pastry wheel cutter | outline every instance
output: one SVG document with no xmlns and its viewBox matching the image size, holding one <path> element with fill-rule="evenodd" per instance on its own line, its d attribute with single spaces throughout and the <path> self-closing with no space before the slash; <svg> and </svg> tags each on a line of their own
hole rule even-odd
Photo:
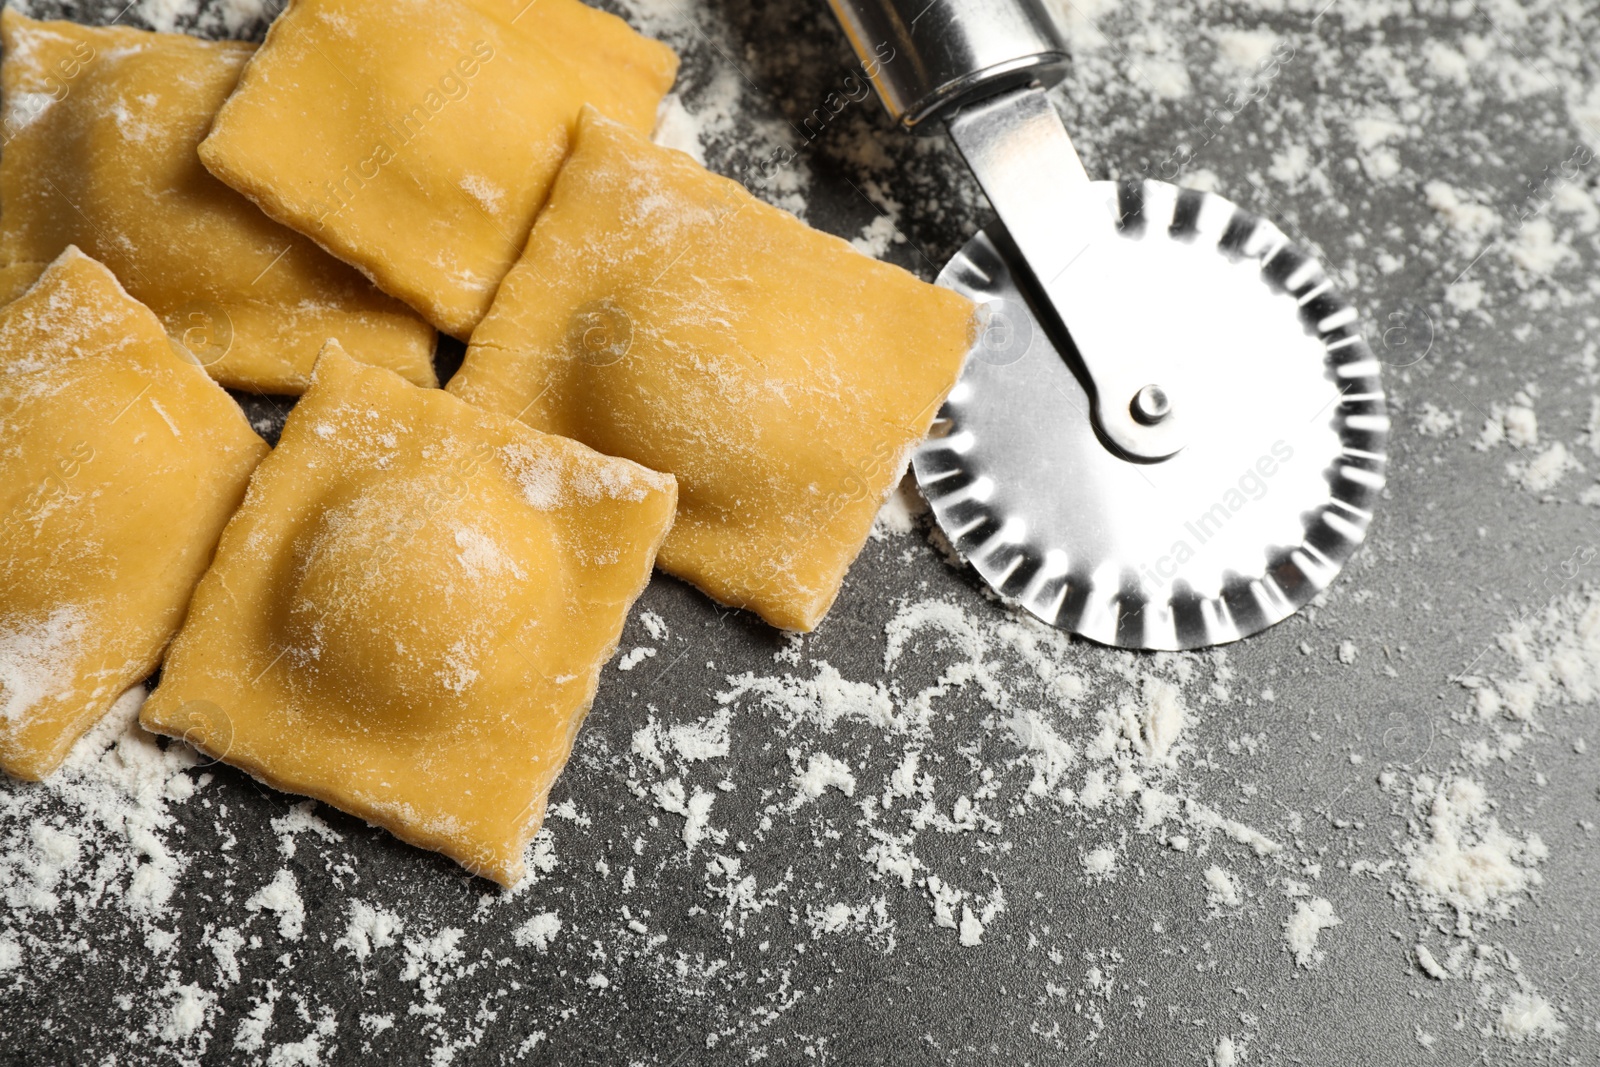
<svg viewBox="0 0 1600 1067">
<path fill-rule="evenodd" d="M 890 116 L 909 131 L 948 131 L 999 216 L 948 262 L 937 281 L 978 303 L 978 330 L 961 376 L 912 461 L 918 484 L 954 548 L 996 592 L 1042 619 L 1103 644 L 1138 649 L 1188 649 L 1226 643 L 1263 630 L 1297 611 L 1330 584 L 1364 537 L 1384 483 L 1388 417 L 1378 361 L 1363 337 L 1357 310 L 1335 290 L 1322 267 L 1275 226 L 1216 195 L 1148 179 L 1091 182 L 1046 91 L 1065 76 L 1069 59 L 1061 31 L 1037 0 L 829 0 Z"/>
</svg>

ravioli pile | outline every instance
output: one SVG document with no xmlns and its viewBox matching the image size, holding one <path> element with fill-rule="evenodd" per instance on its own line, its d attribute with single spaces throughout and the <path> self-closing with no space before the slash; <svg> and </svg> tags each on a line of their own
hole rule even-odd
<svg viewBox="0 0 1600 1067">
<path fill-rule="evenodd" d="M 0 300 L 16 295 L 68 246 L 74 245 L 112 270 L 133 297 L 149 307 L 222 385 L 254 392 L 299 394 L 306 387 L 317 353 L 327 337 L 337 336 L 367 361 L 387 367 L 419 385 L 437 385 L 432 364 L 434 331 L 405 305 L 374 288 L 358 271 L 321 251 L 312 240 L 274 222 L 204 169 L 195 151 L 255 50 L 250 44 L 208 41 L 118 27 L 90 28 L 64 22 L 35 22 L 7 9 L 0 16 L 0 93 L 3 97 L 6 140 L 0 156 L 0 282 Z"/>
<path fill-rule="evenodd" d="M 576 0 L 292 0 L 260 47 L 0 15 L 0 95 L 6 134 L 0 178 L 0 767 L 15 777 L 43 778 L 124 690 L 162 669 L 140 721 L 282 789 L 315 797 L 511 886 L 630 610 L 656 565 L 779 627 L 808 631 L 825 616 L 882 503 L 960 372 L 974 318 L 967 300 L 864 256 L 647 138 L 678 65 L 671 50 Z M 302 395 L 270 451 L 223 388 Z M 433 367 L 434 328 L 470 341 L 463 370 L 441 391 Z"/>
</svg>

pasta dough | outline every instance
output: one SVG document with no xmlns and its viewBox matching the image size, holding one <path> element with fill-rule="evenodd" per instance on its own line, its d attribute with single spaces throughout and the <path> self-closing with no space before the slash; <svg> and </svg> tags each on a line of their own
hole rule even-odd
<svg viewBox="0 0 1600 1067">
<path fill-rule="evenodd" d="M 265 211 L 369 274 L 383 289 L 403 299 L 442 330 L 465 340 L 486 310 L 501 279 L 516 260 L 567 149 L 580 107 L 587 102 L 647 133 L 676 72 L 677 58 L 666 45 L 640 37 L 619 19 L 572 0 L 404 0 L 377 5 L 363 0 L 290 0 L 199 149 L 210 171 L 260 204 Z"/>
<path fill-rule="evenodd" d="M 121 693 L 154 671 L 255 465 L 269 450 L 224 391 L 170 343 L 155 315 L 129 297 L 106 268 L 69 247 L 24 296 L 0 310 L 0 688 L 0 767 L 12 775 L 37 780 L 55 769 L 75 740 L 105 713 Z"/>
<path fill-rule="evenodd" d="M 0 265 L 0 306 L 8 303 L 20 296 L 36 282 L 48 264 L 25 262 L 18 264 Z"/>
<path fill-rule="evenodd" d="M 476 409 L 441 391 L 419 390 L 384 371 L 356 364 L 331 343 L 317 363 L 313 385 L 289 416 L 278 447 L 257 472 L 245 503 L 229 526 L 141 719 L 148 729 L 180 737 L 278 788 L 315 797 L 508 885 L 521 878 L 524 847 L 540 824 L 548 791 L 563 766 L 631 604 L 648 580 L 657 549 L 674 516 L 674 479 Z"/>
<path fill-rule="evenodd" d="M 0 16 L 4 55 L 0 70 L 8 136 L 0 163 L 0 288 L 16 292 L 70 243 L 108 265 L 134 296 L 148 305 L 221 383 L 257 392 L 300 393 L 321 345 L 330 336 L 342 338 L 369 360 L 397 371 L 418 384 L 436 385 L 432 363 L 434 331 L 401 304 L 305 238 L 265 217 L 254 205 L 215 179 L 201 166 L 194 151 L 253 51 L 250 44 L 202 41 L 179 35 L 31 20 L 8 9 Z"/>
<path fill-rule="evenodd" d="M 973 307 L 965 298 L 865 256 L 751 196 L 739 186 L 589 110 L 521 262 L 507 277 L 448 390 L 467 400 L 679 477 L 683 504 L 659 563 L 724 603 L 753 609 L 776 626 L 809 631 L 824 616 L 869 532 L 875 514 L 957 378 L 967 347 Z"/>
</svg>

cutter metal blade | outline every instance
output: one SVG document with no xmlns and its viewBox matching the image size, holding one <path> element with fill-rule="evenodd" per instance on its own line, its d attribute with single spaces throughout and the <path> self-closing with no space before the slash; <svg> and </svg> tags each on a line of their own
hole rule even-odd
<svg viewBox="0 0 1600 1067">
<path fill-rule="evenodd" d="M 1153 181 L 1091 182 L 1047 93 L 1071 62 L 1057 26 L 1038 0 L 829 0 L 888 112 L 904 128 L 922 132 L 944 124 L 1000 218 L 949 263 L 938 281 L 980 303 L 984 327 L 927 443 L 912 458 L 918 481 L 956 550 L 992 587 L 1045 620 L 1111 646 L 1181 650 L 1233 641 L 1279 622 L 1327 587 L 1364 537 L 1384 481 L 1388 421 L 1378 362 L 1361 336 L 1358 316 L 1313 258 L 1294 248 L 1279 229 L 1217 196 Z"/>
<path fill-rule="evenodd" d="M 912 458 L 918 482 L 955 549 L 994 589 L 1045 621 L 1108 645 L 1146 649 L 1187 649 L 1235 641 L 1283 620 L 1327 587 L 1364 537 L 1383 484 L 1388 421 L 1378 362 L 1360 334 L 1358 318 L 1313 258 L 1293 247 L 1278 228 L 1217 196 L 1150 181 L 1089 186 L 1103 210 L 1104 227 L 1078 262 L 1075 328 L 1112 336 L 1128 351 L 1158 348 L 1179 357 L 1165 361 L 1185 402 L 1187 445 L 1172 457 L 1149 463 L 1124 457 L 1096 431 L 1092 397 L 1068 342 L 1046 327 L 1032 279 L 1013 272 L 1010 237 L 999 227 L 978 235 L 948 264 L 938 281 L 980 303 L 984 328 L 930 438 Z"/>
</svg>

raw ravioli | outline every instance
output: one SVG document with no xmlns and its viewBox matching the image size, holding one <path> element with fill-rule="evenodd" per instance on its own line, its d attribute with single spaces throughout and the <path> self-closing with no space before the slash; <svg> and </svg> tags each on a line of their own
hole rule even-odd
<svg viewBox="0 0 1600 1067">
<path fill-rule="evenodd" d="M 252 469 L 268 451 L 230 397 L 169 340 L 156 316 L 128 296 L 108 269 L 69 247 L 27 293 L 0 311 L 0 688 L 0 769 L 34 780 L 51 773 L 77 739 L 105 713 L 120 694 L 152 673 L 181 622 L 196 583 L 209 563 L 223 527 L 242 498 Z"/>
<path fill-rule="evenodd" d="M 441 391 L 416 389 L 388 372 L 357 364 L 331 342 L 317 364 L 312 386 L 288 417 L 279 445 L 253 478 L 247 499 L 229 526 L 141 719 L 147 729 L 180 737 L 278 788 L 315 797 L 510 886 L 523 875 L 523 849 L 540 824 L 548 791 L 564 764 L 630 606 L 645 584 L 674 512 L 676 484 L 667 476 L 475 408 Z"/>
<path fill-rule="evenodd" d="M 27 262 L 21 263 L 0 265 L 0 306 L 10 302 L 26 292 L 38 279 L 48 264 L 42 263 Z"/>
<path fill-rule="evenodd" d="M 407 308 L 307 239 L 276 223 L 205 171 L 195 150 L 254 49 L 245 43 L 203 41 L 179 35 L 31 20 L 8 9 L 0 17 L 5 56 L 0 66 L 7 134 L 0 172 L 0 296 L 19 291 L 70 243 L 102 261 L 224 385 L 257 392 L 300 393 L 323 341 L 334 336 L 354 346 L 366 360 L 391 368 L 419 384 L 436 385 L 432 362 L 434 331 Z"/>
<path fill-rule="evenodd" d="M 581 106 L 592 102 L 614 118 L 648 133 L 678 65 L 671 48 L 636 34 L 622 20 L 572 0 L 290 0 L 199 149 L 206 167 L 275 217 L 369 274 L 383 289 L 403 299 L 442 330 L 465 340 L 487 309 L 501 279 L 517 258 L 564 155 Z"/>
<path fill-rule="evenodd" d="M 826 614 L 880 507 L 956 380 L 967 348 L 973 308 L 967 299 L 871 258 L 750 196 L 742 187 L 590 111 L 522 259 L 506 279 L 448 390 L 470 401 L 678 477 L 683 503 L 659 564 L 729 605 L 751 608 L 779 627 L 809 631 Z"/>
</svg>

